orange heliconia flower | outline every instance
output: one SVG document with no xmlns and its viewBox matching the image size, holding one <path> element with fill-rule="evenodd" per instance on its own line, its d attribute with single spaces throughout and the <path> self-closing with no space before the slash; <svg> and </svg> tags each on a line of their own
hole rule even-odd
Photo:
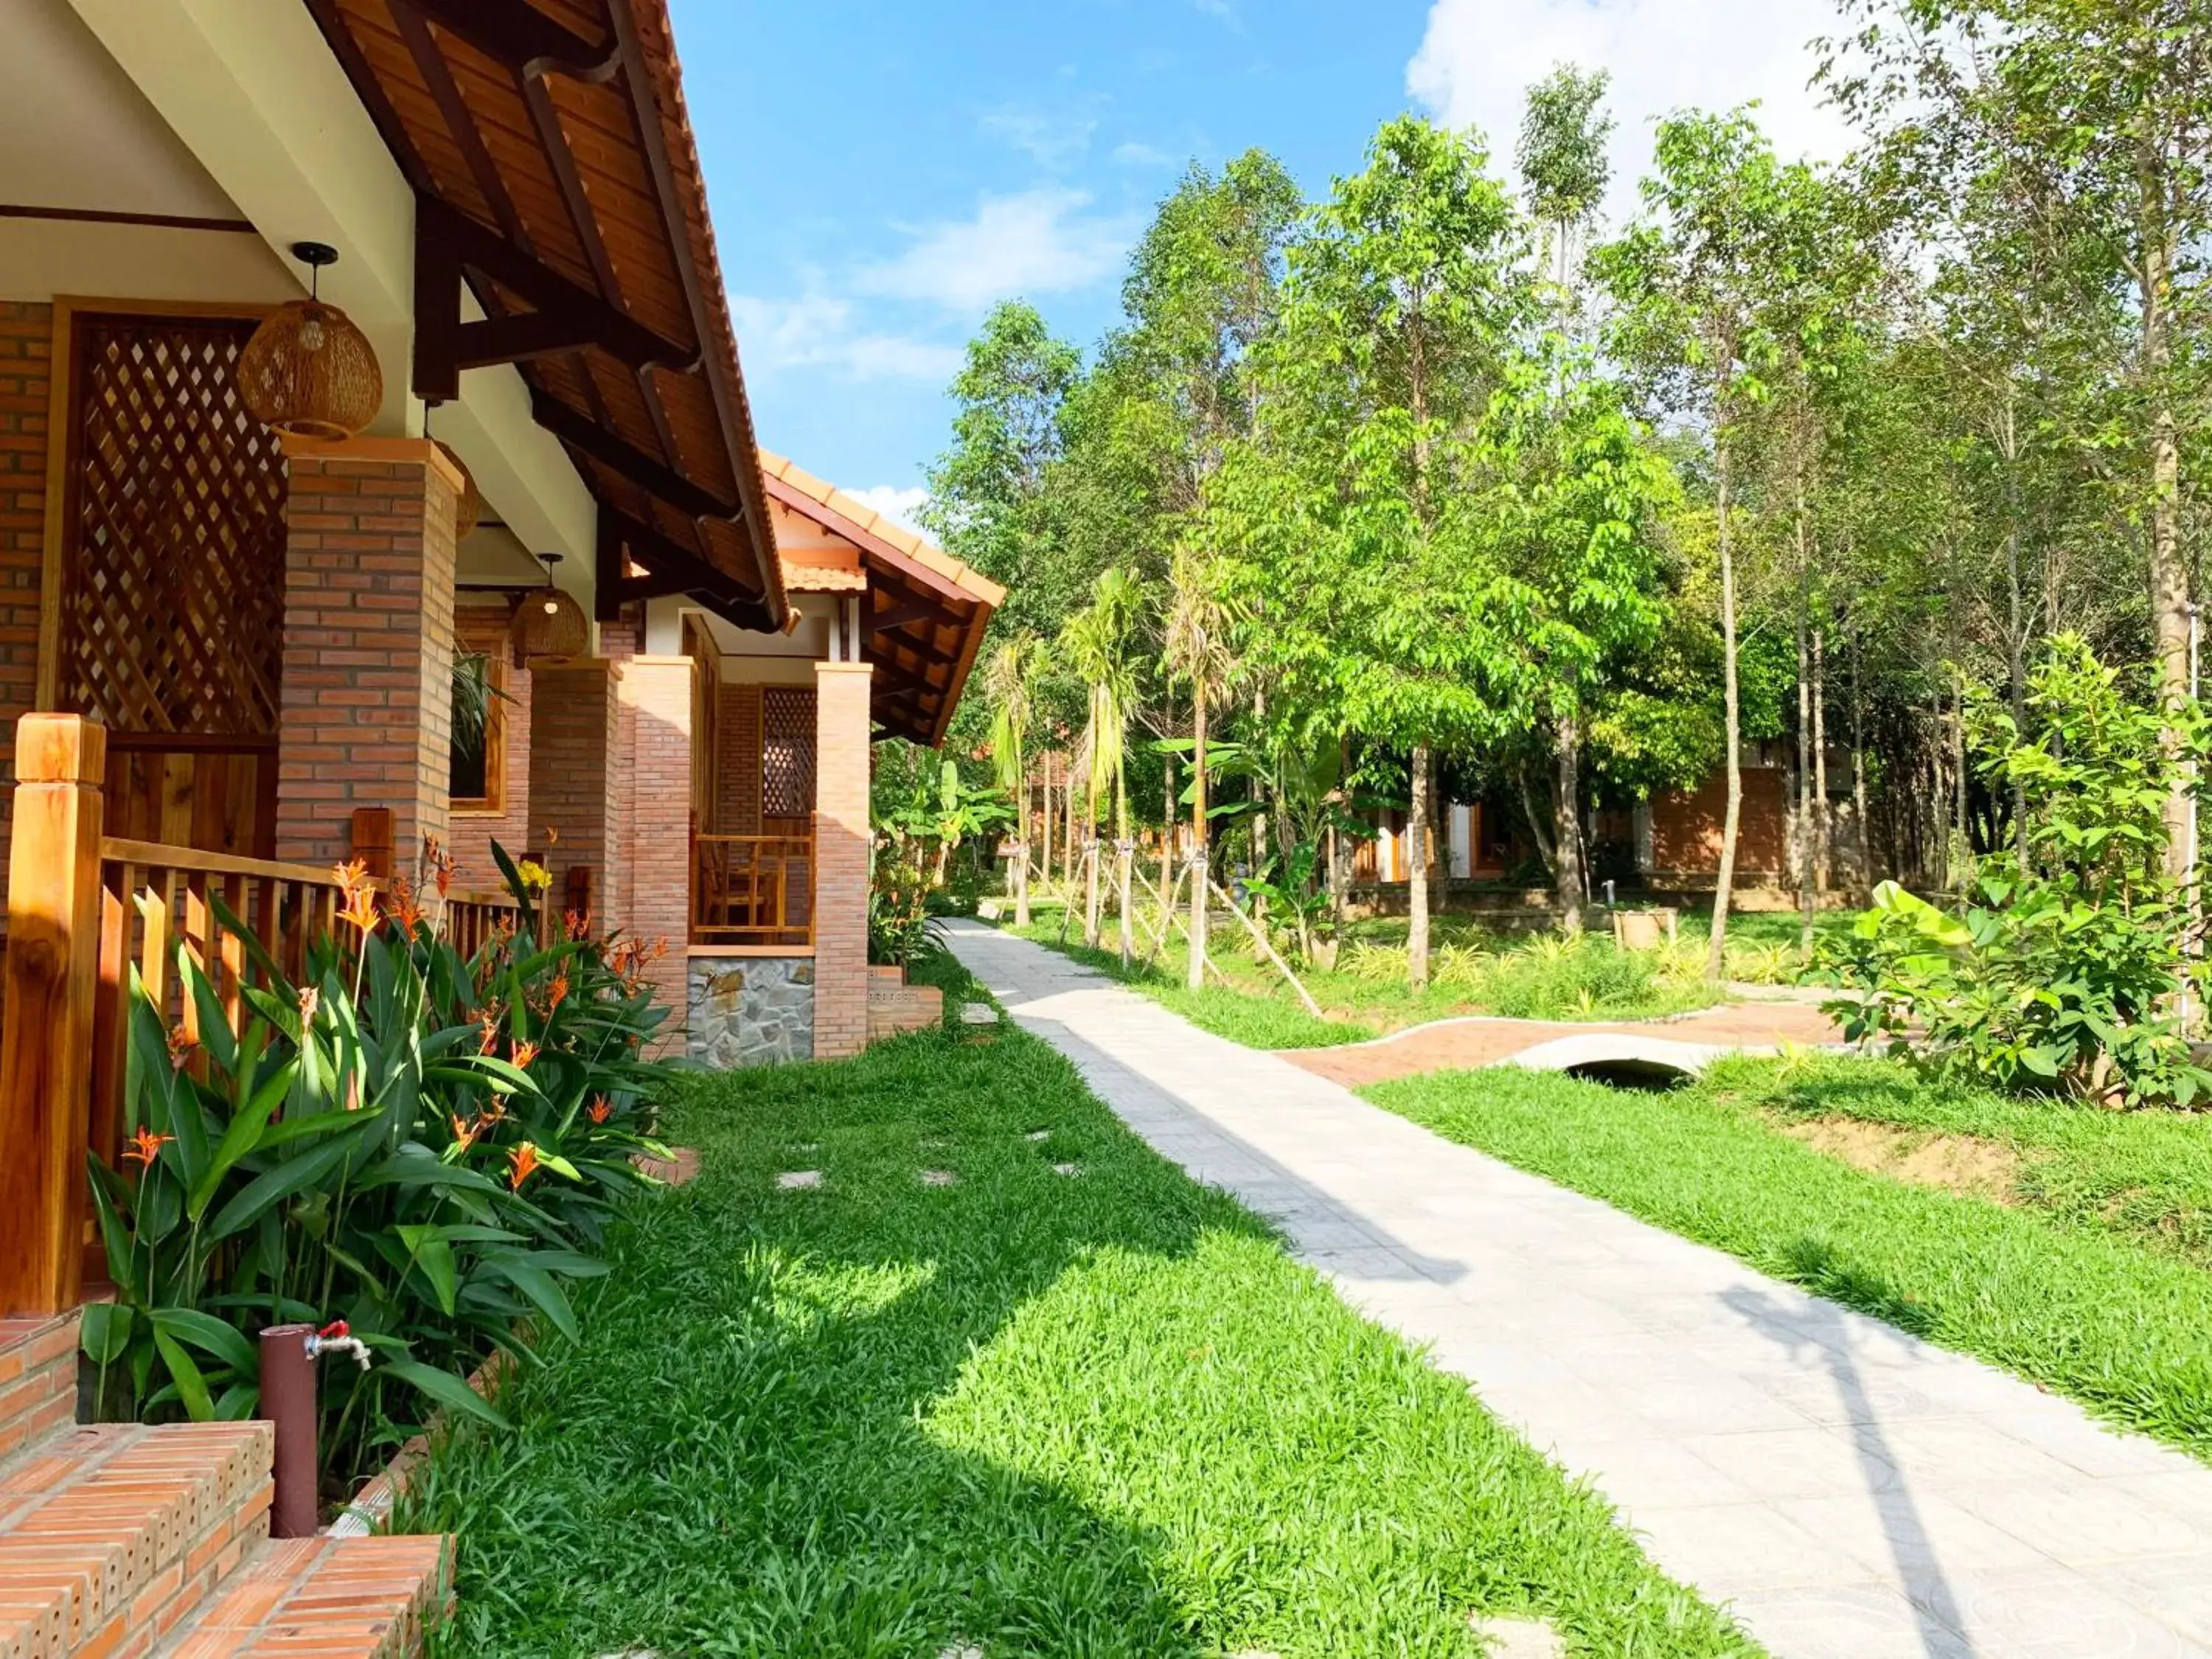
<svg viewBox="0 0 2212 1659">
<path fill-rule="evenodd" d="M 499 1020 L 495 1012 L 488 1010 L 480 1017 L 480 1055 L 490 1054 L 499 1041 Z"/>
<path fill-rule="evenodd" d="M 538 1165 L 539 1157 L 534 1143 L 526 1141 L 510 1150 L 508 1156 L 510 1169 L 510 1189 L 518 1191 L 525 1182 Z"/>
<path fill-rule="evenodd" d="M 423 913 L 410 885 L 404 878 L 395 878 L 392 884 L 392 897 L 386 902 L 386 913 L 398 927 L 404 937 L 411 938 L 423 917 Z"/>
<path fill-rule="evenodd" d="M 605 1125 L 612 1112 L 612 1103 L 605 1094 L 597 1096 L 587 1109 L 587 1115 L 594 1125 Z"/>
<path fill-rule="evenodd" d="M 298 1008 L 303 1029 L 313 1021 L 319 1006 L 319 989 L 310 985 L 299 992 Z"/>
<path fill-rule="evenodd" d="M 459 1147 L 464 1151 L 472 1145 L 484 1126 L 481 1119 L 465 1124 L 457 1114 L 451 1118 L 455 1141 Z"/>
<path fill-rule="evenodd" d="M 571 941 L 580 942 L 589 938 L 592 930 L 592 920 L 591 914 L 571 909 L 564 912 L 567 936 Z"/>
<path fill-rule="evenodd" d="M 570 988 L 570 978 L 564 965 L 550 981 L 546 1016 L 549 1020 L 568 994 Z"/>
<path fill-rule="evenodd" d="M 364 884 L 348 891 L 346 903 L 338 912 L 340 918 L 354 926 L 364 938 L 376 931 L 381 921 L 373 885 Z"/>
<path fill-rule="evenodd" d="M 173 1071 L 180 1072 L 189 1061 L 198 1044 L 184 1023 L 179 1021 L 167 1034 L 167 1043 L 169 1060 Z"/>
<path fill-rule="evenodd" d="M 549 845 L 556 845 L 560 838 L 557 828 L 550 825 L 544 830 L 544 834 Z"/>
<path fill-rule="evenodd" d="M 161 1146 L 174 1139 L 173 1135 L 155 1133 L 143 1125 L 131 1138 L 131 1144 L 122 1151 L 121 1156 L 124 1160 L 137 1160 L 143 1166 L 149 1166 Z"/>
<path fill-rule="evenodd" d="M 539 1053 L 538 1045 L 533 1042 L 526 1042 L 515 1046 L 511 1057 L 514 1065 L 519 1069 L 526 1070 Z"/>
<path fill-rule="evenodd" d="M 338 884 L 343 890 L 349 895 L 371 881 L 365 860 L 356 858 L 334 866 L 334 873 Z"/>
</svg>

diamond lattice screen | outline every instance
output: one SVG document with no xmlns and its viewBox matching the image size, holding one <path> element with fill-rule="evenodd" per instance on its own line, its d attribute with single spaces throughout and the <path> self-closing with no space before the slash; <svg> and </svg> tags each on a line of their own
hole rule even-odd
<svg viewBox="0 0 2212 1659">
<path fill-rule="evenodd" d="M 246 412 L 236 389 L 235 362 L 255 325 L 235 319 L 78 314 L 74 323 L 75 374 L 58 688 L 63 708 L 98 715 L 119 732 L 272 736 L 278 726 L 285 544 L 286 475 L 275 434 Z"/>
<path fill-rule="evenodd" d="M 763 691 L 763 817 L 769 818 L 811 817 L 815 806 L 815 693 L 811 688 L 769 687 Z"/>
</svg>

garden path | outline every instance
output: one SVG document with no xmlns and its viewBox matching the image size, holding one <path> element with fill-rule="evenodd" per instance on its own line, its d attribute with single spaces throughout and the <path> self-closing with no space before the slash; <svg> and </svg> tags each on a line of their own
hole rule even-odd
<svg viewBox="0 0 2212 1659">
<path fill-rule="evenodd" d="M 951 927 L 953 949 L 1020 1024 L 1066 1054 L 1097 1093 L 1159 1152 L 1278 1222 L 1294 1250 L 1372 1317 L 1430 1346 L 1436 1364 L 1468 1378 L 1486 1405 L 1613 1500 L 1662 1567 L 1733 1608 L 1777 1659 L 2107 1659 L 2212 1655 L 2212 1469 L 2145 1439 L 2103 1429 L 2068 1401 L 1760 1274 L 1736 1261 L 1437 1136 L 1281 1058 L 1224 1041 L 1045 948 L 972 923 Z"/>
<path fill-rule="evenodd" d="M 1818 1007 L 1798 1001 L 1735 1002 L 1668 1018 L 1620 1022 L 1561 1022 L 1486 1017 L 1460 1018 L 1432 1022 L 1362 1042 L 1283 1052 L 1284 1060 L 1351 1088 L 1437 1070 L 1477 1068 L 1509 1061 L 1550 1070 L 1647 1057 L 1672 1066 L 1694 1071 L 1710 1059 L 1729 1053 L 1775 1054 L 1785 1044 L 1806 1048 L 1841 1042 L 1842 1028 Z"/>
</svg>

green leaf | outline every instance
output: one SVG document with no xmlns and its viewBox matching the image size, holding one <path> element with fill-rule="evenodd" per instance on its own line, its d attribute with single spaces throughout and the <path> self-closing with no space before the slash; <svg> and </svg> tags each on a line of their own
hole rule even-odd
<svg viewBox="0 0 2212 1659">
<path fill-rule="evenodd" d="M 370 1114 L 355 1114 L 349 1129 L 300 1156 L 284 1161 L 252 1180 L 227 1203 L 205 1230 L 210 1237 L 221 1240 L 243 1230 L 273 1206 L 315 1185 L 323 1176 L 343 1161 L 363 1132 L 377 1121 Z"/>
<path fill-rule="evenodd" d="M 84 1355 L 97 1364 L 106 1365 L 120 1358 L 129 1345 L 136 1319 L 132 1308 L 116 1303 L 94 1303 L 85 1305 L 81 1318 L 80 1346 Z"/>
<path fill-rule="evenodd" d="M 447 1409 L 457 1410 L 502 1431 L 511 1427 L 508 1419 L 459 1376 L 428 1366 L 410 1358 L 396 1356 L 381 1360 L 380 1368 L 401 1379 Z"/>
<path fill-rule="evenodd" d="M 296 1069 L 296 1061 L 287 1061 L 258 1088 L 247 1105 L 233 1118 L 198 1180 L 193 1183 L 185 1206 L 189 1218 L 198 1221 L 223 1179 L 243 1157 L 259 1147 L 263 1131 L 275 1109 L 289 1093 Z"/>
<path fill-rule="evenodd" d="M 210 1421 L 215 1418 L 215 1408 L 205 1382 L 198 1367 L 175 1340 L 157 1326 L 153 1334 L 154 1343 L 190 1416 L 196 1421 Z"/>
<path fill-rule="evenodd" d="M 486 1258 L 486 1269 L 515 1286 L 564 1335 L 572 1340 L 579 1340 L 580 1334 L 571 1304 L 550 1273 L 542 1267 L 520 1256 L 497 1253 Z"/>
<path fill-rule="evenodd" d="M 258 1374 L 258 1358 L 257 1348 L 236 1328 L 210 1314 L 194 1309 L 173 1308 L 155 1310 L 149 1316 L 155 1331 L 197 1347 L 248 1376 Z"/>
</svg>

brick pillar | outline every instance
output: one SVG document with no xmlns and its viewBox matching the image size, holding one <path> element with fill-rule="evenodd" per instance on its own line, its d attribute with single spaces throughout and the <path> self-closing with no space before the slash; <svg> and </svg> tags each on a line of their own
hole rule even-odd
<svg viewBox="0 0 2212 1659">
<path fill-rule="evenodd" d="M 399 866 L 410 869 L 423 834 L 447 835 L 455 547 L 453 533 L 459 476 L 427 440 L 358 439 L 336 444 L 287 444 L 289 478 L 281 725 L 278 741 L 276 850 L 279 859 L 326 865 L 347 855 L 350 813 L 361 805 L 391 808 Z"/>
<path fill-rule="evenodd" d="M 619 670 L 602 658 L 542 663 L 532 671 L 530 793 L 532 823 L 529 846 L 546 854 L 555 906 L 562 905 L 570 868 L 581 865 L 592 872 L 593 920 L 603 933 L 621 923 L 610 907 L 607 889 L 611 802 L 619 775 L 615 750 Z"/>
<path fill-rule="evenodd" d="M 666 943 L 669 953 L 652 966 L 651 974 L 674 1018 L 663 1032 L 676 1036 L 686 1013 L 686 946 L 689 942 L 693 754 L 694 664 L 688 656 L 638 656 L 625 665 L 621 697 L 634 729 L 627 801 L 631 847 L 627 874 L 631 931 L 641 940 Z"/>
<path fill-rule="evenodd" d="M 0 301 L 0 775 L 12 760 L 17 718 L 34 706 L 40 654 L 51 363 L 52 307 L 42 303 Z M 9 792 L 0 788 L 0 871 L 6 869 L 8 826 L 13 811 Z"/>
<path fill-rule="evenodd" d="M 634 933 L 639 933 L 633 904 L 635 840 L 631 797 L 637 730 L 637 708 L 628 679 L 629 664 L 637 656 L 641 626 L 621 621 L 600 625 L 600 654 L 616 666 L 614 760 L 610 781 L 606 899 L 608 918 Z"/>
<path fill-rule="evenodd" d="M 815 1055 L 819 1060 L 860 1053 L 867 1042 L 866 913 L 870 863 L 871 664 L 817 661 L 814 913 L 816 986 Z"/>
</svg>

